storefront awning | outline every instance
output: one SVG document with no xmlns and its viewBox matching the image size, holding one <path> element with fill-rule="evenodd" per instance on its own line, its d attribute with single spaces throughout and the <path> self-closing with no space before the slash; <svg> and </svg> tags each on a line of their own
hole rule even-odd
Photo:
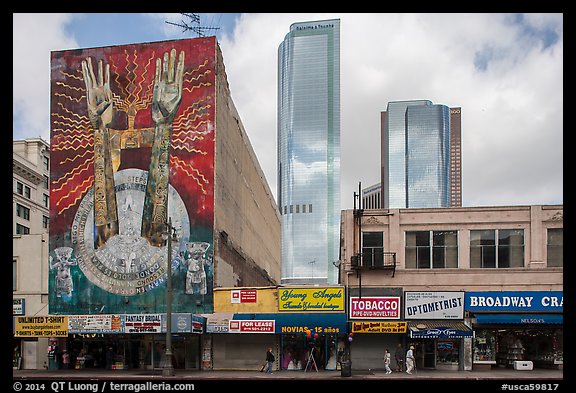
<svg viewBox="0 0 576 393">
<path fill-rule="evenodd" d="M 499 314 L 474 314 L 477 320 L 477 324 L 563 324 L 563 314 L 523 314 L 501 313 Z"/>
<path fill-rule="evenodd" d="M 461 321 L 408 321 L 408 329 L 411 338 L 454 338 L 473 337 L 474 333 L 471 329 Z"/>
</svg>

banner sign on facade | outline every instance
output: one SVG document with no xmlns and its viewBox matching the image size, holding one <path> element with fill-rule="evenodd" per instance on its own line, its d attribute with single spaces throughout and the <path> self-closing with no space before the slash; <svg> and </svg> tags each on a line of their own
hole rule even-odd
<svg viewBox="0 0 576 393">
<path fill-rule="evenodd" d="M 350 319 L 400 319 L 400 297 L 390 296 L 375 296 L 373 297 L 350 297 L 350 302 L 349 313 Z"/>
<path fill-rule="evenodd" d="M 438 338 L 443 339 L 456 338 L 473 337 L 475 333 L 471 330 L 460 330 L 449 327 L 438 327 L 421 330 L 410 328 L 410 338 Z"/>
<path fill-rule="evenodd" d="M 466 292 L 465 301 L 465 311 L 510 311 L 533 312 L 537 311 L 546 312 L 563 312 L 563 291 L 512 291 L 492 292 L 488 292 Z"/>
<path fill-rule="evenodd" d="M 464 292 L 405 292 L 405 298 L 404 307 L 405 305 L 404 317 L 406 320 L 413 319 L 463 319 L 464 313 Z"/>
<path fill-rule="evenodd" d="M 68 337 L 68 316 L 34 316 L 30 317 L 24 316 L 19 316 L 14 318 L 14 337 L 41 337 L 45 338 L 54 337 Z"/>
<path fill-rule="evenodd" d="M 121 316 L 122 318 L 123 331 L 126 333 L 162 333 L 162 314 L 126 314 Z"/>
<path fill-rule="evenodd" d="M 69 333 L 122 333 L 122 324 L 120 315 L 70 315 L 68 318 L 68 327 Z"/>
<path fill-rule="evenodd" d="M 364 322 L 351 322 L 351 328 L 353 333 L 407 333 L 407 322 L 389 322 L 369 321 Z"/>
<path fill-rule="evenodd" d="M 229 320 L 229 333 L 275 333 L 275 320 Z"/>
<path fill-rule="evenodd" d="M 172 313 L 171 324 L 171 333 L 190 333 L 192 328 L 191 323 L 191 313 Z M 167 329 L 167 319 L 166 314 L 163 314 L 161 321 L 162 327 L 162 333 L 166 333 Z"/>
<path fill-rule="evenodd" d="M 239 290 L 231 290 L 231 303 L 257 303 L 257 289 L 241 289 Z"/>
<path fill-rule="evenodd" d="M 477 314 L 476 316 L 478 324 L 563 324 L 563 314 L 521 314 L 503 313 L 501 314 Z"/>
<path fill-rule="evenodd" d="M 225 313 L 209 315 L 206 323 L 206 329 L 208 333 L 234 333 L 228 329 L 230 325 L 233 321 L 255 321 L 259 322 L 264 321 L 272 321 L 274 324 L 272 333 L 281 334 L 295 334 L 300 333 L 305 334 L 307 330 L 311 330 L 311 334 L 334 334 L 347 333 L 347 322 L 345 312 L 339 313 L 245 313 L 227 314 Z"/>
<path fill-rule="evenodd" d="M 229 325 L 230 320 L 234 319 L 234 313 L 214 313 L 210 314 L 206 314 L 206 333 L 228 333 Z"/>
<path fill-rule="evenodd" d="M 25 315 L 25 299 L 23 298 L 13 298 L 13 315 Z"/>
<path fill-rule="evenodd" d="M 338 311 L 344 311 L 344 287 L 315 287 L 313 288 L 278 288 L 278 311 L 299 312 L 305 311 L 316 312 L 322 312 L 327 311 L 331 312 Z"/>
<path fill-rule="evenodd" d="M 192 333 L 197 333 L 201 334 L 204 333 L 206 322 L 206 318 L 202 316 L 192 314 L 191 316 L 192 328 Z"/>
</svg>

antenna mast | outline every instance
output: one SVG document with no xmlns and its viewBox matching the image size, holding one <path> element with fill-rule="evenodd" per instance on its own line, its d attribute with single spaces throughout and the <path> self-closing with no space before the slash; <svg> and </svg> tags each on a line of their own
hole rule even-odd
<svg viewBox="0 0 576 393">
<path fill-rule="evenodd" d="M 191 31 L 197 34 L 198 37 L 205 37 L 204 31 L 209 30 L 218 30 L 220 27 L 206 27 L 200 26 L 200 15 L 195 13 L 189 14 L 191 13 L 182 13 L 180 14 L 191 19 L 188 23 L 183 20 L 179 23 L 175 23 L 167 21 L 165 23 L 177 26 L 183 28 L 183 32 L 187 31 Z M 198 24 L 196 26 L 191 24 Z"/>
</svg>

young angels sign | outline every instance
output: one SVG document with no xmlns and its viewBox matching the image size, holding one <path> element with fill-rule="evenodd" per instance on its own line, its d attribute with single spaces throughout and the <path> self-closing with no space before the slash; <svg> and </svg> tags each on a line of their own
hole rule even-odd
<svg viewBox="0 0 576 393">
<path fill-rule="evenodd" d="M 350 302 L 349 313 L 351 319 L 400 319 L 400 297 L 388 296 L 383 297 L 350 297 Z"/>
</svg>

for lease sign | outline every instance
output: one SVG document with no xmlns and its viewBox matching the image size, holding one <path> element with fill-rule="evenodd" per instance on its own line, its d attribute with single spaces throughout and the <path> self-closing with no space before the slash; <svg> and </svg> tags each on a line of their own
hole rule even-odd
<svg viewBox="0 0 576 393">
<path fill-rule="evenodd" d="M 275 320 L 229 320 L 229 333 L 275 333 Z"/>
<path fill-rule="evenodd" d="M 349 313 L 351 319 L 400 319 L 400 297 L 390 296 L 374 296 L 372 297 L 350 297 Z"/>
</svg>

